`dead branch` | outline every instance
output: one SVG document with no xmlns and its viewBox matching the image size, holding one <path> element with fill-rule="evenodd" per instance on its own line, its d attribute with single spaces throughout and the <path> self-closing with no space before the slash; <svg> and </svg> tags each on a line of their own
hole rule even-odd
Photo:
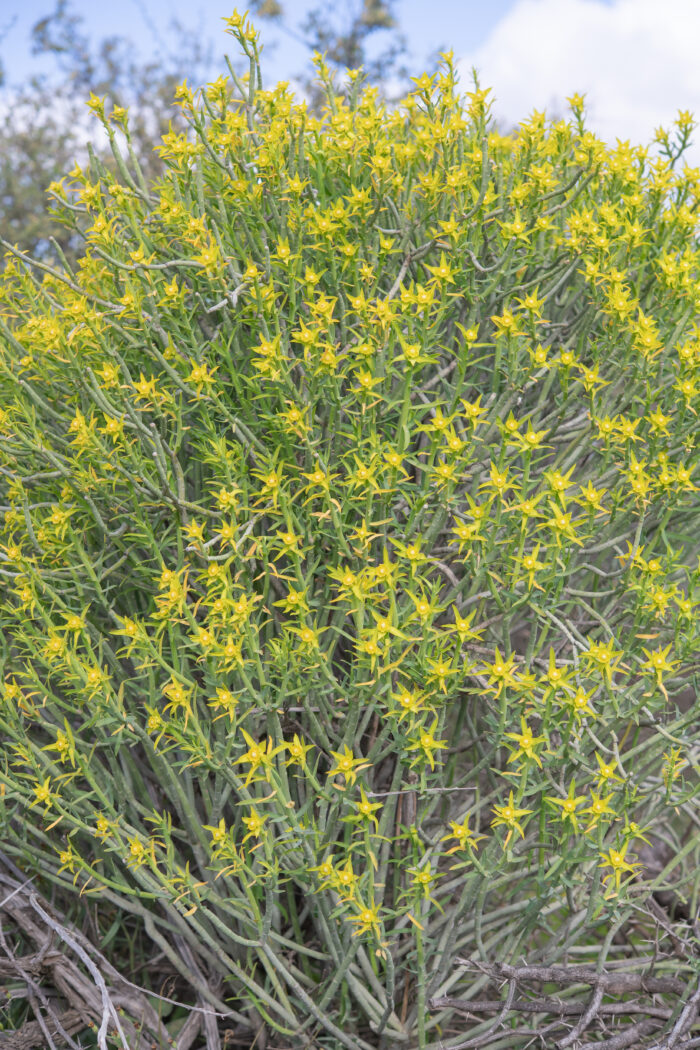
<svg viewBox="0 0 700 1050">
<path fill-rule="evenodd" d="M 13 1034 L 0 1036 L 0 1050 L 21 1050 L 43 1046 L 54 1049 L 58 1043 L 78 1049 L 72 1034 L 89 1026 L 97 1027 L 97 1046 L 106 1050 L 108 1031 L 119 1032 L 124 1045 L 137 1050 L 149 1050 L 153 1041 L 168 1043 L 169 1034 L 149 1000 L 147 991 L 138 989 L 120 975 L 85 937 L 53 914 L 54 909 L 28 882 L 12 877 L 0 856 L 0 949 L 5 957 L 0 959 L 0 976 L 15 979 L 25 985 L 25 996 L 35 1013 L 35 1020 L 27 1022 Z M 65 1002 L 64 1010 L 58 1010 L 40 986 L 46 980 Z M 13 950 L 6 935 L 11 923 L 14 937 L 32 949 L 22 954 Z"/>
<path fill-rule="evenodd" d="M 458 958 L 455 964 L 488 976 L 498 985 L 508 984 L 507 998 L 467 999 L 436 997 L 429 1000 L 429 1010 L 448 1011 L 474 1020 L 482 1030 L 453 1046 L 453 1050 L 475 1050 L 493 1043 L 502 1045 L 504 1034 L 530 1036 L 529 1043 L 539 1040 L 541 1045 L 562 1050 L 575 1046 L 580 1050 L 624 1050 L 628 1047 L 651 1050 L 674 1050 L 700 1044 L 700 1040 L 689 1038 L 690 1031 L 697 1022 L 700 1008 L 700 981 L 696 972 L 691 986 L 680 977 L 595 968 L 588 965 L 509 965 L 504 963 Z M 591 993 L 578 999 L 531 994 L 516 996 L 515 991 L 530 983 L 562 985 L 573 993 L 579 985 L 591 987 Z M 539 1019 L 554 1018 L 540 1025 L 535 1019 L 532 1029 L 506 1027 L 504 1022 L 509 1015 L 536 1015 Z M 598 1040 L 582 1042 L 585 1032 L 596 1027 Z M 615 995 L 625 997 L 633 994 L 633 999 L 624 998 L 617 1002 L 604 1001 Z M 484 1030 L 483 1014 L 496 1014 Z M 658 996 L 668 996 L 670 1001 L 659 1001 Z M 645 1040 L 649 1035 L 655 1039 L 652 1045 Z M 636 1014 L 640 1019 L 629 1023 Z M 688 959 L 685 950 L 681 959 Z"/>
<path fill-rule="evenodd" d="M 38 1046 L 47 1045 L 45 1037 L 47 1032 L 52 1039 L 61 1038 L 64 1042 L 66 1034 L 70 1037 L 85 1028 L 85 1023 L 83 1017 L 79 1011 L 72 1009 L 44 1020 L 43 1025 L 38 1021 L 26 1021 L 16 1032 L 0 1033 L 0 1050 L 37 1050 Z"/>
</svg>

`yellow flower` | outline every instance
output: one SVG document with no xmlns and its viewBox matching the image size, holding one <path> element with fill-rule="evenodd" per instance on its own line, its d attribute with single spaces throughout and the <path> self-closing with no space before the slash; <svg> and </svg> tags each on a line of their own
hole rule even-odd
<svg viewBox="0 0 700 1050">
<path fill-rule="evenodd" d="M 448 677 L 460 674 L 464 668 L 464 664 L 462 660 L 461 666 L 454 666 L 451 660 L 440 654 L 437 659 L 433 659 L 426 657 L 425 662 L 430 669 L 430 673 L 426 679 L 427 685 L 433 685 L 433 683 L 437 683 L 442 692 L 446 694 L 447 688 L 446 681 Z"/>
<path fill-rule="evenodd" d="M 589 648 L 581 653 L 582 658 L 590 664 L 597 666 L 608 685 L 612 686 L 612 673 L 616 671 L 620 665 L 622 655 L 621 651 L 614 650 L 612 638 L 605 643 L 590 643 Z"/>
<path fill-rule="evenodd" d="M 504 493 L 509 486 L 509 474 L 508 469 L 500 470 L 495 463 L 491 462 L 490 469 L 489 480 L 483 483 L 479 486 L 480 490 L 486 488 L 491 488 L 497 492 L 499 496 L 503 496 Z"/>
<path fill-rule="evenodd" d="M 562 475 L 559 471 L 545 470 L 544 477 L 547 484 L 555 496 L 559 497 L 560 501 L 565 505 L 565 495 L 568 488 L 572 487 L 574 483 L 571 479 L 571 476 L 576 466 L 573 466 L 566 475 Z"/>
<path fill-rule="evenodd" d="M 422 895 L 425 899 L 429 899 L 432 883 L 439 877 L 429 866 L 422 869 L 409 869 L 409 873 L 412 874 L 412 884 L 416 886 L 420 889 Z"/>
<path fill-rule="evenodd" d="M 272 740 L 268 737 L 265 745 L 254 740 L 243 728 L 241 732 L 248 746 L 248 750 L 237 760 L 235 764 L 245 764 L 250 767 L 245 782 L 246 787 L 256 775 L 261 766 L 266 774 L 271 767 L 272 758 L 285 749 L 286 745 L 282 744 L 274 748 Z"/>
<path fill-rule="evenodd" d="M 215 720 L 226 715 L 233 721 L 235 714 L 238 701 L 232 692 L 226 687 L 218 687 L 216 691 L 216 696 L 208 701 L 208 706 L 215 710 L 222 709 L 222 713 L 216 716 Z"/>
<path fill-rule="evenodd" d="M 585 830 L 587 834 L 597 826 L 599 820 L 609 814 L 616 818 L 616 812 L 609 804 L 613 794 L 602 797 L 598 794 L 591 792 L 591 802 L 590 806 L 580 812 L 583 814 L 590 814 L 591 820 Z"/>
<path fill-rule="evenodd" d="M 591 480 L 589 480 L 586 487 L 581 487 L 580 496 L 576 501 L 580 504 L 585 504 L 591 512 L 594 511 L 603 512 L 602 499 L 608 490 L 604 489 L 596 489 L 593 485 Z"/>
<path fill-rule="evenodd" d="M 363 600 L 363 595 L 360 578 L 355 572 L 348 567 L 344 567 L 341 565 L 327 570 L 327 575 L 338 583 L 338 596 L 334 601 L 348 598 L 352 595 L 359 600 Z"/>
<path fill-rule="evenodd" d="M 365 632 L 362 638 L 358 639 L 355 644 L 357 652 L 369 656 L 371 670 L 374 671 L 378 660 L 383 658 L 385 654 L 385 650 L 381 643 L 379 633 L 375 630 L 370 632 Z"/>
<path fill-rule="evenodd" d="M 302 647 L 306 650 L 315 650 L 319 648 L 321 639 L 321 631 L 327 628 L 319 628 L 316 626 L 310 626 L 306 624 L 301 627 L 296 627 L 290 626 L 287 629 L 299 637 Z"/>
<path fill-rule="evenodd" d="M 299 546 L 302 542 L 302 538 L 296 534 L 290 529 L 286 530 L 280 530 L 276 532 L 277 541 L 274 546 L 279 548 L 279 553 L 277 559 L 285 554 L 299 555 L 300 551 Z"/>
<path fill-rule="evenodd" d="M 86 690 L 91 698 L 97 691 L 105 688 L 110 682 L 109 676 L 104 669 L 96 665 L 91 666 L 85 665 L 81 665 L 85 676 L 85 682 Z"/>
<path fill-rule="evenodd" d="M 194 363 L 190 372 L 185 378 L 185 382 L 195 385 L 199 393 L 204 386 L 209 386 L 215 382 L 214 373 L 217 369 L 208 370 L 206 366 L 200 363 Z"/>
<path fill-rule="evenodd" d="M 227 832 L 225 821 L 222 816 L 217 826 L 203 825 L 203 829 L 211 832 L 212 846 L 216 848 L 220 847 L 224 842 L 226 838 Z"/>
<path fill-rule="evenodd" d="M 565 513 L 560 506 L 549 501 L 548 506 L 550 513 L 549 519 L 544 521 L 540 528 L 549 528 L 554 534 L 554 538 L 557 546 L 561 546 L 562 538 L 571 543 L 575 543 L 583 546 L 583 542 L 576 533 L 576 526 L 577 522 L 572 521 L 571 513 Z"/>
<path fill-rule="evenodd" d="M 135 836 L 128 840 L 129 850 L 129 854 L 128 867 L 139 867 L 146 861 L 146 851 L 142 842 Z"/>
<path fill-rule="evenodd" d="M 353 785 L 357 778 L 357 773 L 362 770 L 368 768 L 370 764 L 366 762 L 363 758 L 356 758 L 353 753 L 346 745 L 342 752 L 331 751 L 330 753 L 337 762 L 328 772 L 326 776 L 331 777 L 339 774 L 344 777 L 347 785 Z M 336 783 L 336 787 L 341 786 Z"/>
<path fill-rule="evenodd" d="M 364 905 L 359 901 L 356 901 L 355 905 L 357 909 L 356 914 L 350 917 L 348 921 L 356 925 L 357 929 L 353 932 L 353 937 L 363 933 L 370 932 L 379 938 L 381 933 L 379 916 L 377 907 L 371 908 Z"/>
<path fill-rule="evenodd" d="M 543 446 L 543 442 L 550 430 L 546 429 L 535 431 L 533 428 L 531 422 L 528 422 L 528 426 L 526 432 L 522 434 L 518 432 L 512 436 L 521 449 L 527 452 L 542 447 L 546 448 L 551 446 Z"/>
<path fill-rule="evenodd" d="M 507 335 L 516 335 L 522 333 L 519 324 L 519 319 L 511 311 L 506 309 L 501 315 L 492 315 L 491 319 L 496 330 L 496 337 Z M 513 224 L 501 224 L 505 227 L 507 225 L 511 228 L 516 224 L 512 223 Z M 522 233 L 524 229 L 518 230 L 517 233 Z"/>
<path fill-rule="evenodd" d="M 407 590 L 406 592 L 411 599 L 414 605 L 414 613 L 410 615 L 410 620 L 417 619 L 424 625 L 435 616 L 441 612 L 442 610 L 433 599 L 430 599 L 422 593 L 415 593 Z"/>
<path fill-rule="evenodd" d="M 266 471 L 251 471 L 252 475 L 258 478 L 262 483 L 261 498 L 255 501 L 255 506 L 264 501 L 271 496 L 275 508 L 277 508 L 280 489 L 283 483 L 283 476 L 280 470 L 272 468 Z"/>
<path fill-rule="evenodd" d="M 479 841 L 485 839 L 485 836 L 476 834 L 469 828 L 469 818 L 467 815 L 461 823 L 453 821 L 449 823 L 450 830 L 450 834 L 444 836 L 440 841 L 445 841 L 456 840 L 457 844 L 445 852 L 449 855 L 459 850 L 475 849 Z"/>
<path fill-rule="evenodd" d="M 540 548 L 540 544 L 536 544 L 532 551 L 522 556 L 520 560 L 520 565 L 527 575 L 528 585 L 529 590 L 535 588 L 542 590 L 542 586 L 536 582 L 535 577 L 538 571 L 546 568 L 546 564 L 538 560 L 538 555 Z"/>
<path fill-rule="evenodd" d="M 548 796 L 547 795 L 545 800 L 561 807 L 561 812 L 559 818 L 562 822 L 569 821 L 577 834 L 578 832 L 578 823 L 576 810 L 579 805 L 586 800 L 585 796 L 575 796 L 575 780 L 572 780 L 569 789 L 568 794 L 564 799 Z"/>
<path fill-rule="evenodd" d="M 398 716 L 399 723 L 408 715 L 416 715 L 425 711 L 425 698 L 422 693 L 415 690 L 404 688 L 395 693 L 392 693 L 392 698 L 398 705 L 400 709 Z"/>
<path fill-rule="evenodd" d="M 515 657 L 512 653 L 506 661 L 496 647 L 493 662 L 484 666 L 483 671 L 489 679 L 489 683 L 492 687 L 496 685 L 496 696 L 500 696 L 504 687 L 517 685 L 517 674 L 514 669 Z"/>
<path fill-rule="evenodd" d="M 50 787 L 50 777 L 46 777 L 44 781 L 32 789 L 35 796 L 35 801 L 30 805 L 43 804 L 48 808 L 51 804 L 53 796 Z"/>
<path fill-rule="evenodd" d="M 185 535 L 190 542 L 195 544 L 204 542 L 204 530 L 205 526 L 201 523 L 191 519 L 183 528 Z"/>
<path fill-rule="evenodd" d="M 313 745 L 306 744 L 303 738 L 294 733 L 293 742 L 287 742 L 286 747 L 290 757 L 286 761 L 285 765 L 289 766 L 293 764 L 297 764 L 304 768 L 306 767 L 307 761 L 306 757 L 309 751 L 313 750 Z"/>
<path fill-rule="evenodd" d="M 658 648 L 652 651 L 643 648 L 643 651 L 647 658 L 642 664 L 642 669 L 653 671 L 656 677 L 656 682 L 660 687 L 662 684 L 662 677 L 665 672 L 672 672 L 678 664 L 679 661 L 669 660 L 668 655 L 673 646 L 670 643 L 665 649 Z"/>
<path fill-rule="evenodd" d="M 532 813 L 532 810 L 523 808 L 517 808 L 513 798 L 512 789 L 509 794 L 509 798 L 508 803 L 504 806 L 494 806 L 493 810 L 496 815 L 491 824 L 492 827 L 503 825 L 509 829 L 504 843 L 505 850 L 514 831 L 517 831 L 524 838 L 524 831 L 519 819 Z"/>
<path fill-rule="evenodd" d="M 397 539 L 391 538 L 392 543 L 402 557 L 410 563 L 412 574 L 418 566 L 428 560 L 426 555 L 421 552 L 422 537 L 415 540 L 407 544 L 402 543 Z"/>
<path fill-rule="evenodd" d="M 617 850 L 612 848 L 606 853 L 600 852 L 601 862 L 599 867 L 612 869 L 605 876 L 605 882 L 613 881 L 616 889 L 607 896 L 616 896 L 619 891 L 622 877 L 625 872 L 633 873 L 640 865 L 635 862 L 631 863 L 626 860 L 626 853 L 629 843 L 625 843 L 621 850 Z"/>
<path fill-rule="evenodd" d="M 548 669 L 546 673 L 543 677 L 544 681 L 549 690 L 556 692 L 568 686 L 572 671 L 566 671 L 557 665 L 554 650 L 550 646 L 548 665 Z"/>
<path fill-rule="evenodd" d="M 407 640 L 407 636 L 394 625 L 393 617 L 393 613 L 377 612 L 371 608 L 371 614 L 375 621 L 375 628 L 367 636 L 379 639 L 385 639 L 389 635 Z"/>
<path fill-rule="evenodd" d="M 369 822 L 373 822 L 375 826 L 375 830 L 378 830 L 378 820 L 374 812 L 382 808 L 381 803 L 374 803 L 370 802 L 365 792 L 364 787 L 360 787 L 360 802 L 353 801 L 352 804 L 357 811 L 358 817 L 344 818 L 353 821 L 360 819 Z"/>
<path fill-rule="evenodd" d="M 103 843 L 111 833 L 114 825 L 103 815 L 100 815 L 95 824 L 95 834 Z"/>
<path fill-rule="evenodd" d="M 328 474 L 318 463 L 310 473 L 302 473 L 302 476 L 306 478 L 309 483 L 307 488 L 312 494 L 311 499 L 317 494 L 315 490 L 322 492 L 328 493 L 330 488 L 330 483 L 338 474 Z"/>
<path fill-rule="evenodd" d="M 260 838 L 265 822 L 268 818 L 259 815 L 254 807 L 251 807 L 250 813 L 247 817 L 243 817 L 242 821 L 248 829 L 248 833 L 244 837 L 242 841 L 245 842 L 252 837 L 255 838 Z"/>
<path fill-rule="evenodd" d="M 536 753 L 535 749 L 547 739 L 543 736 L 534 737 L 530 728 L 526 723 L 524 718 L 521 717 L 521 733 L 505 733 L 506 737 L 515 741 L 517 745 L 517 749 L 513 749 L 508 759 L 509 763 L 515 761 L 522 756 L 528 759 L 534 760 L 541 769 L 542 767 L 542 761 Z"/>
<path fill-rule="evenodd" d="M 325 889 L 330 885 L 334 884 L 336 876 L 336 870 L 333 863 L 333 855 L 331 854 L 319 865 L 308 869 L 309 872 L 317 874 L 319 879 L 321 889 Z"/>
<path fill-rule="evenodd" d="M 68 722 L 64 718 L 65 731 L 58 729 L 56 733 L 56 743 L 44 746 L 41 750 L 53 751 L 57 751 L 60 762 L 63 763 L 68 759 L 75 768 L 76 755 L 75 754 L 75 743 L 72 731 Z"/>
<path fill-rule="evenodd" d="M 461 399 L 461 401 L 467 421 L 475 429 L 483 421 L 479 418 L 487 412 L 487 408 L 481 405 L 481 394 L 475 401 L 471 402 Z"/>
<path fill-rule="evenodd" d="M 596 718 L 596 713 L 590 705 L 590 701 L 594 691 L 586 693 L 583 687 L 578 687 L 576 691 L 573 695 L 567 695 L 563 702 L 572 707 L 575 718 L 580 719 L 587 715 Z"/>
<path fill-rule="evenodd" d="M 599 786 L 607 785 L 609 782 L 616 781 L 622 783 L 624 779 L 616 773 L 617 761 L 606 762 L 596 753 L 596 758 L 599 766 L 598 781 Z"/>
<path fill-rule="evenodd" d="M 138 399 L 149 400 L 156 397 L 156 382 L 155 378 L 147 379 L 141 371 L 139 380 L 133 383 Z"/>
<path fill-rule="evenodd" d="M 347 901 L 352 900 L 355 896 L 358 877 L 353 871 L 352 861 L 349 857 L 344 866 L 335 870 L 333 880 L 333 885 L 338 891 L 342 900 Z"/>
<path fill-rule="evenodd" d="M 447 741 L 439 741 L 434 738 L 434 733 L 437 727 L 437 717 L 429 730 L 424 727 L 421 729 L 417 737 L 410 737 L 405 749 L 408 751 L 416 750 L 422 752 L 432 771 L 435 767 L 435 752 L 441 749 L 447 749 Z M 421 759 L 417 756 L 411 766 Z"/>
<path fill-rule="evenodd" d="M 350 489 L 370 487 L 375 493 L 379 493 L 381 490 L 376 478 L 380 465 L 374 457 L 368 462 L 364 462 L 356 455 L 354 455 L 355 465 L 355 469 L 347 474 L 347 484 Z"/>
<path fill-rule="evenodd" d="M 427 270 L 432 273 L 435 279 L 438 284 L 447 283 L 454 283 L 454 271 L 449 265 L 446 259 L 444 252 L 441 252 L 439 263 L 435 266 L 426 266 Z"/>
<path fill-rule="evenodd" d="M 483 634 L 483 628 L 473 628 L 472 623 L 477 610 L 472 610 L 466 617 L 462 617 L 456 605 L 453 605 L 454 627 L 450 629 L 456 633 L 460 639 L 460 643 L 467 641 L 476 641 L 480 640 Z"/>
</svg>

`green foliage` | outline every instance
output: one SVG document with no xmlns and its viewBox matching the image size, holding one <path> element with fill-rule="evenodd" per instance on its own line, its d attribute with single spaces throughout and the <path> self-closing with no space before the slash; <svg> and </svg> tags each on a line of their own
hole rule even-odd
<svg viewBox="0 0 700 1050">
<path fill-rule="evenodd" d="M 661 160 L 623 144 L 609 150 L 587 130 L 577 96 L 568 122 L 535 114 L 510 137 L 494 131 L 485 89 L 459 95 L 451 55 L 393 111 L 355 75 L 347 97 L 337 94 L 324 61 L 317 61 L 327 109 L 315 118 L 282 87 L 262 90 L 256 32 L 236 15 L 228 22 L 250 61 L 250 74 L 176 92 L 190 131 L 163 137 L 164 177 L 152 185 L 123 146 L 129 117 L 91 99 L 111 141 L 118 179 L 96 158 L 53 190 L 68 225 L 85 228 L 85 251 L 74 273 L 32 263 L 10 246 L 0 293 L 2 647 L 0 836 L 25 871 L 98 903 L 106 919 L 134 917 L 192 993 L 255 1030 L 261 1017 L 284 1045 L 449 1047 L 458 1033 L 450 1007 L 429 1012 L 428 998 L 472 987 L 454 960 L 576 959 L 605 965 L 614 934 L 658 887 L 675 884 L 697 910 L 696 839 L 680 842 L 697 801 L 698 707 L 687 700 L 698 674 L 697 325 L 696 172 L 677 173 L 674 145 Z M 651 834 L 664 834 L 674 858 L 651 886 L 640 867 L 639 849 Z M 643 958 L 654 932 L 639 918 L 628 952 Z M 521 1026 L 506 1045 L 523 1047 L 531 1037 Z"/>
</svg>

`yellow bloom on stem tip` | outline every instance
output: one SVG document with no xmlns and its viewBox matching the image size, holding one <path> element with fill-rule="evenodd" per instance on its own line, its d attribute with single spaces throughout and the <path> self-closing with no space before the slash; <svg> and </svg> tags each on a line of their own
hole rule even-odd
<svg viewBox="0 0 700 1050">
<path fill-rule="evenodd" d="M 572 779 L 567 796 L 564 799 L 555 797 L 546 796 L 546 801 L 550 802 L 562 808 L 558 818 L 563 822 L 569 821 L 574 831 L 578 834 L 578 822 L 576 810 L 579 805 L 586 800 L 586 796 L 575 796 L 575 781 Z"/>
<path fill-rule="evenodd" d="M 370 932 L 380 937 L 380 921 L 377 907 L 372 908 L 365 906 L 360 901 L 357 905 L 358 909 L 355 915 L 350 917 L 348 921 L 357 926 L 352 936 L 356 936 L 365 933 Z"/>
<path fill-rule="evenodd" d="M 643 651 L 647 659 L 642 665 L 643 670 L 650 670 L 655 673 L 657 684 L 662 686 L 662 677 L 665 672 L 672 672 L 679 663 L 667 657 L 672 648 L 672 644 L 670 644 L 664 649 L 659 648 L 653 651 L 643 648 Z"/>
<path fill-rule="evenodd" d="M 609 686 L 612 686 L 612 675 L 620 665 L 622 652 L 613 648 L 614 643 L 611 638 L 607 643 L 590 643 L 589 648 L 580 654 L 585 661 L 596 666 Z"/>
<path fill-rule="evenodd" d="M 236 760 L 236 764 L 246 764 L 250 767 L 245 783 L 246 787 L 262 765 L 264 770 L 269 768 L 273 757 L 278 753 L 284 750 L 286 746 L 284 743 L 274 748 L 271 738 L 267 738 L 266 744 L 254 740 L 245 730 L 240 730 L 248 746 L 248 750 Z"/>
<path fill-rule="evenodd" d="M 335 870 L 333 883 L 340 895 L 342 900 L 346 901 L 353 900 L 355 896 L 358 877 L 353 871 L 352 860 L 348 859 L 343 867 Z"/>
<path fill-rule="evenodd" d="M 134 836 L 128 840 L 129 850 L 129 859 L 127 863 L 128 867 L 139 867 L 145 862 L 146 856 L 146 848 L 139 838 Z"/>
<path fill-rule="evenodd" d="M 504 849 L 505 849 L 515 829 L 524 838 L 524 831 L 519 819 L 532 813 L 531 809 L 517 808 L 514 801 L 512 789 L 509 794 L 509 798 L 508 803 L 504 806 L 494 806 L 493 810 L 496 815 L 491 824 L 492 827 L 503 825 L 509 829 L 504 843 Z"/>
<path fill-rule="evenodd" d="M 604 881 L 608 882 L 613 881 L 615 885 L 614 891 L 607 896 L 616 896 L 619 891 L 622 877 L 626 871 L 633 874 L 640 865 L 635 862 L 631 863 L 626 860 L 626 853 L 629 843 L 627 843 L 619 850 L 611 848 L 607 853 L 600 852 L 601 863 L 598 867 L 611 869 L 604 877 Z"/>
<path fill-rule="evenodd" d="M 33 790 L 35 797 L 35 801 L 30 805 L 43 804 L 47 807 L 51 805 L 52 797 L 52 793 L 50 789 L 50 777 L 48 777 L 41 783 L 37 783 Z"/>
<path fill-rule="evenodd" d="M 496 685 L 496 696 L 500 696 L 504 687 L 511 686 L 515 686 L 517 682 L 517 673 L 514 668 L 515 658 L 513 654 L 505 661 L 498 648 L 496 648 L 493 662 L 484 666 L 483 671 L 489 680 L 489 684 L 492 688 Z"/>
<path fill-rule="evenodd" d="M 602 797 L 598 794 L 591 792 L 591 802 L 590 806 L 580 812 L 583 814 L 590 815 L 591 819 L 585 831 L 589 832 L 597 826 L 599 820 L 608 815 L 615 817 L 617 816 L 616 812 L 610 804 L 612 794 Z"/>
<path fill-rule="evenodd" d="M 454 666 L 450 660 L 441 655 L 438 659 L 431 659 L 426 657 L 426 663 L 430 670 L 430 674 L 426 678 L 427 683 L 431 685 L 435 682 L 443 692 L 447 693 L 447 678 L 454 675 L 459 674 L 462 668 Z"/>
<path fill-rule="evenodd" d="M 538 571 L 546 568 L 546 563 L 542 562 L 538 560 L 538 555 L 540 548 L 540 544 L 536 544 L 532 551 L 522 556 L 519 563 L 527 577 L 529 591 L 535 588 L 542 590 L 542 586 L 536 582 L 535 577 Z"/>
<path fill-rule="evenodd" d="M 252 806 L 250 813 L 247 817 L 243 817 L 242 821 L 248 829 L 248 833 L 244 837 L 242 841 L 245 842 L 252 837 L 259 838 L 262 832 L 264 824 L 268 818 L 260 816 Z"/>
<path fill-rule="evenodd" d="M 541 769 L 542 765 L 541 760 L 535 751 L 536 747 L 545 742 L 545 736 L 534 737 L 532 731 L 526 722 L 524 718 L 521 718 L 521 733 L 510 733 L 504 734 L 510 739 L 514 740 L 518 747 L 512 751 L 508 759 L 509 763 L 515 761 L 522 756 L 528 759 L 533 759 Z"/>
<path fill-rule="evenodd" d="M 313 867 L 307 869 L 309 873 L 314 873 L 318 875 L 319 885 L 319 889 L 324 889 L 335 884 L 336 870 L 333 863 L 334 859 L 332 854 L 324 859 L 320 865 Z"/>
<path fill-rule="evenodd" d="M 420 731 L 418 737 L 410 737 L 405 750 L 410 751 L 414 750 L 421 751 L 429 764 L 432 771 L 435 767 L 435 752 L 440 749 L 444 749 L 448 746 L 446 741 L 439 741 L 434 738 L 434 733 L 437 727 L 437 719 L 435 719 L 430 729 L 423 727 Z M 412 764 L 419 760 L 418 757 Z"/>
<path fill-rule="evenodd" d="M 288 767 L 293 764 L 297 764 L 304 768 L 307 763 L 307 755 L 309 751 L 313 750 L 313 745 L 305 743 L 304 739 L 296 734 L 294 734 L 293 741 L 285 743 L 289 756 L 285 763 Z"/>
<path fill-rule="evenodd" d="M 596 713 L 590 705 L 591 698 L 593 695 L 593 691 L 587 692 L 582 687 L 578 687 L 575 693 L 567 696 L 564 702 L 570 706 L 573 710 L 574 717 L 580 719 L 586 716 L 596 717 Z"/>
<path fill-rule="evenodd" d="M 374 823 L 376 831 L 378 829 L 378 820 L 374 812 L 382 808 L 381 803 L 374 803 L 369 800 L 363 786 L 360 789 L 360 801 L 352 803 L 357 812 L 358 816 L 349 818 L 354 821 L 358 819 Z"/>
<path fill-rule="evenodd" d="M 335 776 L 340 774 L 345 778 L 346 784 L 351 785 L 355 783 L 358 772 L 368 767 L 369 763 L 365 762 L 363 758 L 356 758 L 353 753 L 346 745 L 343 752 L 330 752 L 337 763 L 328 771 L 327 776 Z M 335 786 L 339 786 L 336 782 Z"/>
<path fill-rule="evenodd" d="M 316 626 L 311 626 L 306 624 L 301 627 L 297 627 L 291 626 L 286 629 L 295 634 L 299 637 L 302 647 L 307 650 L 314 650 L 319 648 L 321 640 L 320 635 L 323 628 L 320 629 Z"/>
<path fill-rule="evenodd" d="M 429 899 L 432 883 L 439 877 L 429 866 L 422 869 L 408 869 L 412 875 L 412 884 L 418 888 L 424 899 Z"/>
<path fill-rule="evenodd" d="M 596 753 L 596 758 L 599 766 L 598 779 L 598 787 L 606 785 L 610 781 L 623 782 L 623 778 L 616 773 L 617 765 L 617 761 L 613 759 L 612 761 L 606 762 Z"/>
<path fill-rule="evenodd" d="M 454 626 L 448 629 L 458 635 L 461 643 L 471 640 L 480 640 L 483 634 L 483 629 L 473 628 L 472 625 L 477 610 L 473 610 L 464 617 L 461 616 L 456 605 L 453 605 L 454 622 Z"/>
<path fill-rule="evenodd" d="M 469 828 L 469 818 L 467 815 L 461 823 L 453 821 L 449 823 L 450 830 L 450 834 L 444 836 L 440 841 L 448 841 L 455 840 L 458 843 L 445 852 L 449 855 L 459 850 L 465 850 L 469 848 L 476 848 L 478 842 L 486 837 L 477 834 Z"/>
<path fill-rule="evenodd" d="M 211 835 L 211 843 L 212 847 L 216 848 L 220 847 L 226 838 L 227 830 L 223 816 L 217 826 L 204 825 L 202 829 L 210 831 Z"/>
</svg>

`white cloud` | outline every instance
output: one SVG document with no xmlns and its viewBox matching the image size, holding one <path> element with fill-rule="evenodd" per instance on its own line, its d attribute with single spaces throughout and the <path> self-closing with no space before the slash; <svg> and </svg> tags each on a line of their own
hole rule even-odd
<svg viewBox="0 0 700 1050">
<path fill-rule="evenodd" d="M 518 123 L 534 110 L 546 110 L 550 117 L 567 113 L 565 98 L 575 92 L 586 93 L 588 127 L 605 140 L 630 139 L 633 144 L 648 144 L 659 125 L 669 128 L 679 110 L 691 110 L 700 120 L 700 4 L 695 0 L 615 0 L 607 4 L 600 0 L 517 0 L 508 14 L 503 17 L 477 52 L 459 59 L 463 88 L 469 89 L 471 66 L 477 67 L 483 87 L 492 87 L 495 99 L 494 114 L 506 122 Z M 691 163 L 700 165 L 700 129 L 687 157 Z"/>
</svg>

